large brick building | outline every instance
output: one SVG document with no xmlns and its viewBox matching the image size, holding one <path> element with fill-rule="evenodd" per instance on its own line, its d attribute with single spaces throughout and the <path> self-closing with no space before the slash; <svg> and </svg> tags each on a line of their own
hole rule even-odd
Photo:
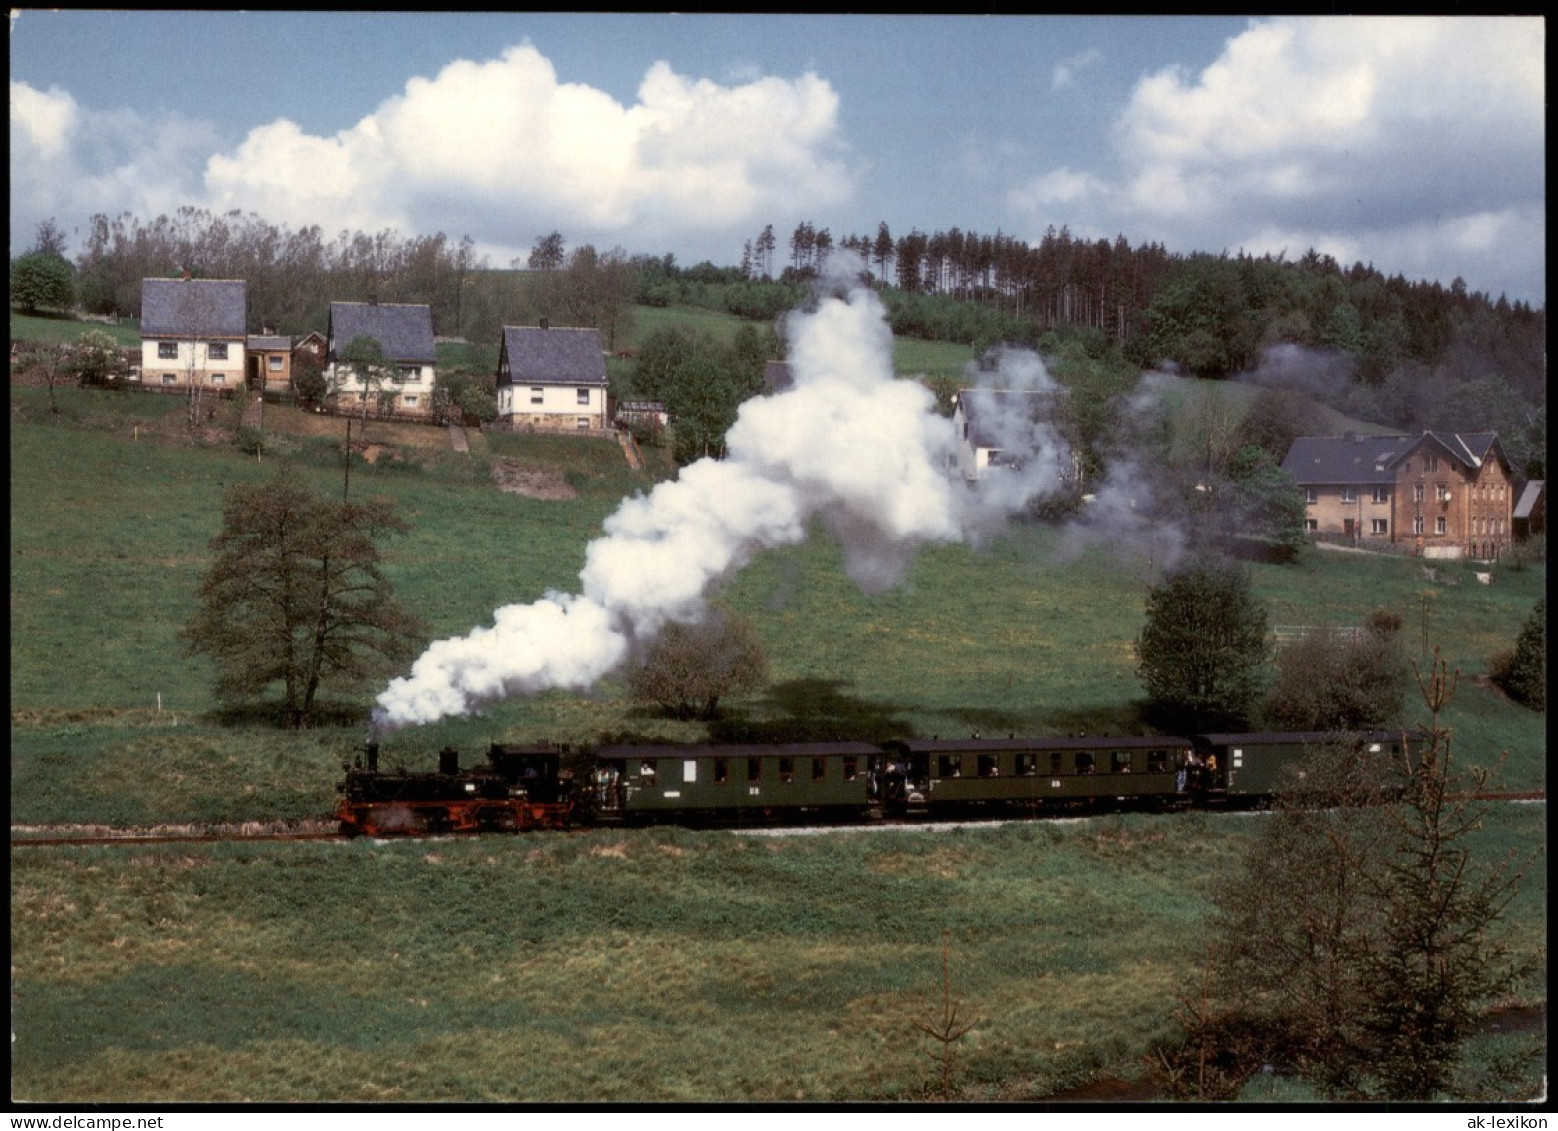
<svg viewBox="0 0 1558 1131">
<path fill-rule="evenodd" d="M 1312 535 L 1366 545 L 1372 542 L 1407 546 L 1426 556 L 1497 558 L 1511 548 L 1513 499 L 1510 465 L 1494 433 L 1425 432 L 1419 435 L 1304 437 L 1295 440 L 1282 466 L 1305 493 L 1307 528 Z"/>
</svg>

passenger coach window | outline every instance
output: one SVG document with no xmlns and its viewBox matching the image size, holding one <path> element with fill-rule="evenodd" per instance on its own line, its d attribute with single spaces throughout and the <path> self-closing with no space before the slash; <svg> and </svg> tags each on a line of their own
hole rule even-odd
<svg viewBox="0 0 1558 1131">
<path fill-rule="evenodd" d="M 938 760 L 938 776 L 943 779 L 961 777 L 961 754 L 939 755 Z"/>
<path fill-rule="evenodd" d="M 1091 753 L 1079 752 L 1075 755 L 1076 770 L 1077 774 L 1088 775 L 1093 774 L 1094 770 L 1094 757 Z"/>
<path fill-rule="evenodd" d="M 1033 753 L 1019 753 L 1016 757 L 1016 773 L 1021 776 L 1032 776 L 1037 774 L 1037 756 Z"/>
<path fill-rule="evenodd" d="M 978 772 L 980 777 L 992 777 L 1000 775 L 997 757 L 991 754 L 983 754 L 978 757 Z"/>
<path fill-rule="evenodd" d="M 729 773 L 729 761 L 725 758 L 717 758 L 714 762 L 713 779 L 715 784 L 724 784 L 728 781 Z"/>
<path fill-rule="evenodd" d="M 761 780 L 762 774 L 762 759 L 756 756 L 747 758 L 747 776 L 749 782 L 757 782 Z"/>
<path fill-rule="evenodd" d="M 653 760 L 645 760 L 641 762 L 640 772 L 640 776 L 645 780 L 652 782 L 657 778 L 657 763 Z"/>
<path fill-rule="evenodd" d="M 824 758 L 820 757 L 813 757 L 811 760 L 811 777 L 813 781 L 820 781 L 824 779 L 826 775 L 826 762 Z"/>
<path fill-rule="evenodd" d="M 1166 772 L 1168 764 L 1168 755 L 1166 751 L 1160 750 L 1153 750 L 1148 753 L 1147 766 L 1149 773 L 1159 773 Z"/>
<path fill-rule="evenodd" d="M 1064 771 L 1064 763 L 1063 754 L 1059 752 L 1051 753 L 1051 762 L 1050 775 L 1053 777 L 1062 775 Z"/>
<path fill-rule="evenodd" d="M 1130 753 L 1125 751 L 1113 751 L 1112 756 L 1111 768 L 1113 773 L 1130 773 L 1132 769 L 1132 758 Z"/>
<path fill-rule="evenodd" d="M 779 778 L 781 782 L 789 782 L 793 780 L 794 772 L 794 758 L 779 758 Z"/>
<path fill-rule="evenodd" d="M 854 781 L 858 775 L 858 764 L 856 756 L 846 756 L 843 760 L 843 777 L 845 781 Z"/>
</svg>

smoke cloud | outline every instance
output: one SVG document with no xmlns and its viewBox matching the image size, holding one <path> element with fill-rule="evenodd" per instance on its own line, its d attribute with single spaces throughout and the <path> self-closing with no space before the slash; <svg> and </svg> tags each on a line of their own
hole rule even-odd
<svg viewBox="0 0 1558 1131">
<path fill-rule="evenodd" d="M 588 689 L 669 623 L 698 620 L 710 586 L 769 548 L 801 542 L 817 518 L 841 541 L 850 577 L 868 591 L 896 583 L 919 545 L 959 541 L 968 529 L 968 502 L 945 470 L 955 462 L 952 423 L 936 413 L 933 395 L 918 383 L 895 379 L 891 363 L 891 336 L 880 300 L 866 288 L 821 298 L 813 311 L 791 314 L 788 327 L 793 388 L 745 402 L 727 437 L 727 459 L 691 463 L 675 479 L 623 502 L 588 548 L 577 594 L 551 592 L 536 602 L 497 609 L 491 626 L 436 642 L 378 697 L 374 723 L 379 729 L 429 723 L 503 698 L 554 689 Z"/>
<path fill-rule="evenodd" d="M 1080 467 L 1074 447 L 1062 433 L 1058 422 L 1068 417 L 1067 390 L 1053 378 L 1037 352 L 1005 346 L 968 371 L 971 387 L 960 394 L 963 416 L 980 446 L 999 450 L 990 467 L 966 485 L 961 502 L 964 528 L 975 542 L 1004 530 L 1010 516 L 1027 512 L 1034 503 L 1073 491 L 1079 487 Z"/>
</svg>

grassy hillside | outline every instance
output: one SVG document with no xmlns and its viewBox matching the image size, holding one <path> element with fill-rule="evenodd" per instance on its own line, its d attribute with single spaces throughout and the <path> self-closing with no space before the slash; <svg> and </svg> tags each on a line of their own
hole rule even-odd
<svg viewBox="0 0 1558 1131">
<path fill-rule="evenodd" d="M 669 829 L 398 844 L 174 846 L 126 850 L 12 849 L 13 1097 L 35 1101 L 819 1101 L 921 1098 L 931 1086 L 926 1044 L 912 1022 L 936 1007 L 942 932 L 948 930 L 955 991 L 982 1019 L 957 1052 L 965 1098 L 1035 1099 L 1103 1075 L 1137 1075 L 1198 956 L 1211 883 L 1240 857 L 1257 826 L 1247 816 L 1105 817 L 1077 823 L 771 839 Z M 63 390 L 56 424 L 42 389 L 11 390 L 11 816 L 14 823 L 151 823 L 327 817 L 340 767 L 365 737 L 361 725 L 323 726 L 300 735 L 223 719 L 210 693 L 212 669 L 179 647 L 228 487 L 285 473 L 333 494 L 341 488 L 340 420 L 267 408 L 265 458 L 241 453 L 231 439 L 237 403 L 192 439 L 179 397 Z M 770 687 L 734 704 L 725 725 L 760 734 L 833 735 L 1102 732 L 1138 727 L 1133 647 L 1157 564 L 1103 549 L 1067 558 L 1052 531 L 1024 526 L 984 547 L 942 546 L 919 553 L 898 588 L 866 596 L 845 578 L 839 550 L 825 535 L 761 556 L 718 595 L 753 621 L 771 656 Z M 439 637 L 489 623 L 496 606 L 575 588 L 586 545 L 621 499 L 671 471 L 631 472 L 615 443 L 573 437 L 475 436 L 470 455 L 454 453 L 443 428 L 372 424 L 377 462 L 352 467 L 352 492 L 392 497 L 412 530 L 387 546 L 390 580 Z M 1354 624 L 1381 605 L 1399 612 L 1415 656 L 1440 645 L 1464 676 L 1450 716 L 1460 761 L 1492 762 L 1507 751 L 1506 786 L 1545 787 L 1545 723 L 1478 682 L 1492 651 L 1509 646 L 1545 585 L 1545 568 L 1498 569 L 1490 587 L 1449 563 L 1431 581 L 1412 560 L 1311 552 L 1292 565 L 1250 567 L 1275 624 Z M 390 738 L 385 759 L 429 768 L 445 743 L 470 751 L 494 739 L 588 742 L 609 731 L 701 740 L 703 725 L 662 721 L 633 708 L 611 680 L 588 694 L 553 692 Z M 1545 839 L 1545 806 L 1500 809 L 1478 833 L 1483 860 Z M 1535 874 L 1511 910 L 1510 946 L 1542 969 L 1546 884 Z M 543 500 L 500 490 L 493 471 L 516 467 L 543 471 L 573 495 Z M 1546 1001 L 1539 972 L 1510 995 L 1514 1004 Z"/>
<path fill-rule="evenodd" d="M 140 342 L 138 322 L 129 319 L 113 324 L 94 321 L 85 321 L 72 318 L 24 315 L 12 310 L 10 317 L 10 333 L 12 341 L 40 341 L 51 342 L 74 341 L 90 329 L 109 333 L 123 346 L 136 347 Z"/>
<path fill-rule="evenodd" d="M 225 442 L 190 443 L 178 398 L 64 391 L 64 425 L 49 424 L 42 390 L 14 390 L 12 441 L 12 600 L 13 816 L 25 820 L 241 818 L 248 804 L 277 811 L 307 795 L 306 816 L 327 812 L 335 765 L 362 737 L 355 728 L 305 741 L 307 769 L 288 756 L 275 769 L 246 764 L 243 795 L 213 768 L 252 745 L 283 747 L 269 732 L 251 734 L 218 725 L 208 662 L 183 653 L 176 632 L 191 614 L 227 488 L 285 472 L 329 493 L 340 490 L 339 421 L 272 408 L 268 457 L 261 462 Z M 765 692 L 731 704 L 730 730 L 808 736 L 1136 730 L 1140 690 L 1132 653 L 1154 564 L 1100 547 L 1077 559 L 1062 556 L 1054 533 L 1030 526 L 982 548 L 943 546 L 921 551 L 898 588 L 867 596 L 847 580 L 838 547 L 824 535 L 764 555 L 724 586 L 720 599 L 752 620 L 769 650 L 772 682 Z M 454 453 L 442 429 L 374 424 L 368 435 L 387 452 L 352 471 L 352 491 L 394 498 L 412 530 L 387 546 L 389 577 L 436 637 L 465 634 L 505 603 L 528 603 L 552 589 L 575 590 L 587 545 L 624 496 L 653 485 L 651 477 L 630 471 L 614 443 L 569 437 L 480 436 L 469 456 Z M 1493 586 L 1475 585 L 1469 568 L 1442 566 L 1432 582 L 1412 560 L 1313 552 L 1292 565 L 1250 567 L 1273 624 L 1358 624 L 1378 606 L 1397 611 L 1419 659 L 1438 645 L 1466 677 L 1454 711 L 1470 757 L 1483 761 L 1509 750 L 1508 778 L 1526 789 L 1544 780 L 1542 720 L 1477 682 L 1493 652 L 1510 645 L 1544 586 L 1545 569 L 1497 570 Z M 481 717 L 452 721 L 395 736 L 393 755 L 419 765 L 448 741 L 469 748 L 495 738 L 589 742 L 610 731 L 701 738 L 704 728 L 645 716 L 609 681 L 590 695 L 556 692 L 497 705 Z M 161 770 L 109 773 L 97 760 L 123 758 L 139 725 L 157 730 L 146 757 L 202 766 L 173 796 L 160 791 Z M 550 470 L 576 497 L 552 501 L 504 493 L 492 479 L 495 460 Z"/>
</svg>

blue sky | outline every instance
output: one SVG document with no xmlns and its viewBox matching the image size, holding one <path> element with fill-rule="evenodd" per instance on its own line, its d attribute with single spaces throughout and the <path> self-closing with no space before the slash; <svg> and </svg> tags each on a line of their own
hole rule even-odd
<svg viewBox="0 0 1558 1131">
<path fill-rule="evenodd" d="M 958 228 L 1037 241 L 1050 224 L 1082 237 L 1161 242 L 1172 251 L 1324 252 L 1396 272 L 1545 304 L 1545 25 L 1540 19 L 1266 19 L 430 13 L 19 12 L 11 21 L 11 253 L 29 247 L 39 221 L 51 216 L 72 235 L 96 212 L 152 217 L 184 206 L 251 211 L 281 226 L 470 235 L 495 267 L 526 256 L 538 235 L 557 229 L 568 242 L 733 265 L 764 224 L 773 224 L 781 249 L 800 220 L 842 235 Z"/>
</svg>

